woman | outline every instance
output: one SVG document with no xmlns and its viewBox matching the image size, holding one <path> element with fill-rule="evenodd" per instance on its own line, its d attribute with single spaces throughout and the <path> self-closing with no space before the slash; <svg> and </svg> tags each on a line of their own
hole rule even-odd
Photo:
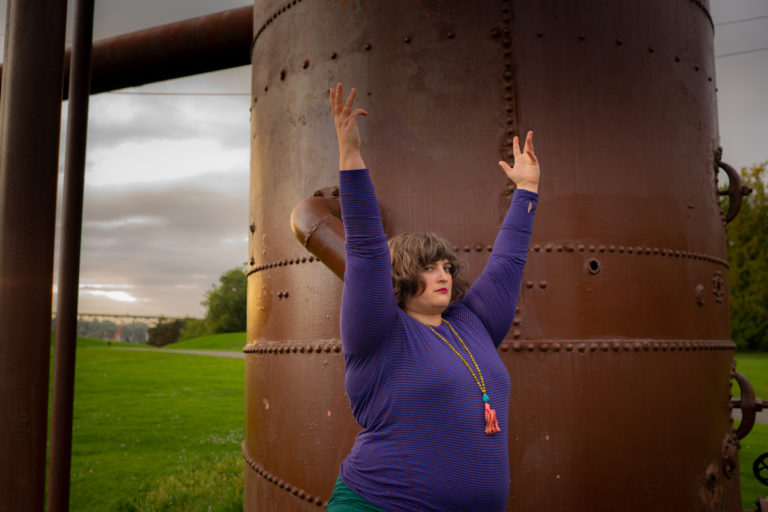
<svg viewBox="0 0 768 512">
<path fill-rule="evenodd" d="M 341 83 L 330 94 L 340 153 L 340 195 L 346 238 L 346 265 L 340 323 L 345 363 L 345 384 L 355 419 L 363 427 L 343 464 L 327 510 L 331 511 L 501 511 L 505 507 L 510 483 L 507 440 L 510 378 L 496 350 L 512 324 L 538 195 L 539 168 L 529 131 L 522 153 L 516 137 L 514 143 L 514 167 L 498 162 L 517 188 L 485 269 L 469 290 L 463 293 L 456 257 L 449 242 L 431 234 L 411 234 L 393 238 L 390 251 L 382 226 L 375 193 L 363 160 L 357 120 L 368 112 L 354 107 L 355 88 L 344 102 Z"/>
</svg>

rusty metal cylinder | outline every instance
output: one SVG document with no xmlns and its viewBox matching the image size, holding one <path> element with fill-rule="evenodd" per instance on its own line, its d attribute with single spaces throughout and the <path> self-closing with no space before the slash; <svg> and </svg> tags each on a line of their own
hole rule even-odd
<svg viewBox="0 0 768 512">
<path fill-rule="evenodd" d="M 327 502 L 340 464 L 358 432 L 345 393 L 338 324 L 341 281 L 293 237 L 289 219 L 295 205 L 337 183 L 337 150 L 326 90 L 338 81 L 358 88 L 358 104 L 371 114 L 361 122 L 365 159 L 372 171 L 387 235 L 424 230 L 440 232 L 457 247 L 474 280 L 484 266 L 512 192 L 496 161 L 511 158 L 512 137 L 533 128 L 543 172 L 540 200 L 516 319 L 499 352 L 512 378 L 509 435 L 511 478 L 507 511 L 620 510 L 741 510 L 735 437 L 730 417 L 729 390 L 734 347 L 729 338 L 725 228 L 715 186 L 715 152 L 718 146 L 712 24 L 706 2 L 688 0 L 540 2 L 525 0 L 478 1 L 256 1 L 254 19 L 248 346 L 246 350 L 245 510 L 319 510 Z"/>
</svg>

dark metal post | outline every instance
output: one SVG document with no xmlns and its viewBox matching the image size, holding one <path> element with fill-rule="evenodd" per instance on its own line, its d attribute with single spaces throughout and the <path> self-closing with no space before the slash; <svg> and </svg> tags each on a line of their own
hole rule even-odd
<svg viewBox="0 0 768 512">
<path fill-rule="evenodd" d="M 84 180 L 91 66 L 94 0 L 78 0 L 75 7 L 74 36 L 69 82 L 69 114 L 68 118 L 63 198 L 63 208 L 59 263 L 55 353 L 48 496 L 48 512 L 66 512 L 69 508 L 74 384 L 76 344 L 79 275 Z"/>
<path fill-rule="evenodd" d="M 0 325 L 2 329 L 0 340 L 0 500 L 0 510 L 43 511 L 44 496 L 50 344 L 50 329 L 56 195 L 66 14 L 66 2 L 41 2 L 25 0 L 13 0 L 8 3 L 2 97 L 0 104 Z"/>
</svg>

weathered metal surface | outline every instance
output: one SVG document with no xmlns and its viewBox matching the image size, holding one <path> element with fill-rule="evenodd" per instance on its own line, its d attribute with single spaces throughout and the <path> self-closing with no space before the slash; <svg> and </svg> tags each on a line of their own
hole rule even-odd
<svg viewBox="0 0 768 512">
<path fill-rule="evenodd" d="M 252 40 L 252 7 L 247 6 L 125 34 L 95 42 L 92 51 L 92 69 L 91 92 L 96 93 L 137 86 L 159 81 L 246 65 L 250 64 L 249 51 Z M 68 73 L 71 51 L 67 50 L 65 57 L 65 77 Z M 64 83 L 64 98 L 68 97 L 68 82 Z M 4 70 L 0 64 L 0 74 Z"/>
<path fill-rule="evenodd" d="M 5 36 L 5 73 L 2 79 L 2 97 L 0 101 L 0 328 L 3 332 L 0 336 L 0 511 L 42 511 L 44 507 L 48 391 L 49 385 L 50 329 L 57 171 L 66 8 L 66 2 L 32 2 L 10 1 Z"/>
<path fill-rule="evenodd" d="M 297 244 L 287 224 L 291 208 L 316 190 L 337 184 L 336 145 L 325 92 L 338 80 L 358 89 L 359 104 L 371 113 L 361 124 L 365 160 L 371 168 L 387 233 L 433 230 L 443 234 L 460 250 L 474 279 L 485 263 L 511 191 L 495 163 L 499 157 L 511 159 L 511 137 L 534 128 L 544 174 L 536 222 L 517 318 L 500 352 L 512 376 L 510 440 L 511 488 L 508 510 L 741 510 L 729 402 L 730 370 L 734 346 L 729 339 L 724 220 L 719 207 L 714 173 L 717 136 L 712 23 L 706 4 L 696 0 L 629 2 L 583 1 L 554 4 L 526 0 L 482 2 L 405 1 L 367 2 L 264 0 L 254 7 L 251 217 L 246 439 L 243 449 L 247 462 L 245 497 L 247 510 L 319 510 L 329 497 L 336 473 L 357 431 L 344 393 L 338 322 L 341 281 Z"/>
<path fill-rule="evenodd" d="M 81 235 L 87 134 L 94 5 L 94 0 L 78 0 L 75 5 L 74 36 L 71 72 L 69 76 L 70 92 L 64 177 L 62 220 L 59 263 L 54 370 L 53 381 L 47 508 L 48 512 L 65 512 L 69 511 L 75 364 Z"/>
</svg>

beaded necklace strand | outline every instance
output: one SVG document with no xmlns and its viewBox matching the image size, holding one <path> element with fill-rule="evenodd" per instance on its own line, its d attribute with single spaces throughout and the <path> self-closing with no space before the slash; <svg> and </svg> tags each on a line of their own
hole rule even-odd
<svg viewBox="0 0 768 512">
<path fill-rule="evenodd" d="M 487 394 L 483 376 L 477 363 L 467 345 L 459 335 L 450 322 L 443 318 L 442 322 L 448 325 L 456 338 L 461 344 L 469 356 L 474 366 L 476 373 L 466 360 L 451 343 L 429 324 L 424 324 L 456 354 L 465 365 L 473 377 L 482 394 L 482 398 L 484 403 L 486 424 L 485 434 L 492 434 L 500 431 L 495 410 L 490 408 L 490 398 Z"/>
</svg>

